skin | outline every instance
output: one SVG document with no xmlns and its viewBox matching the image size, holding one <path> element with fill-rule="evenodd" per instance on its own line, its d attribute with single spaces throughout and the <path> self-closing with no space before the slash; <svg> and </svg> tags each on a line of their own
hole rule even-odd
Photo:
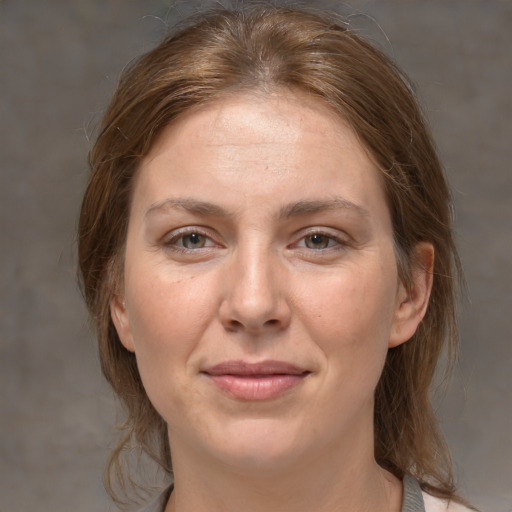
<svg viewBox="0 0 512 512">
<path fill-rule="evenodd" d="M 412 286 L 407 289 L 399 282 L 392 235 L 392 226 L 380 175 L 352 130 L 318 101 L 289 93 L 264 96 L 244 94 L 213 102 L 202 109 L 187 114 L 165 129 L 142 164 L 134 188 L 125 253 L 124 288 L 111 303 L 112 317 L 124 346 L 136 354 L 141 377 L 151 402 L 168 423 L 176 486 L 166 511 L 303 511 L 400 511 L 401 483 L 375 463 L 373 451 L 373 395 L 389 348 L 409 340 L 424 315 L 430 291 L 434 249 L 428 244 L 418 246 Z M 297 384 L 269 399 L 251 400 L 234 397 L 214 383 L 204 370 L 225 361 L 261 362 L 269 360 L 284 361 L 308 372 Z"/>
</svg>

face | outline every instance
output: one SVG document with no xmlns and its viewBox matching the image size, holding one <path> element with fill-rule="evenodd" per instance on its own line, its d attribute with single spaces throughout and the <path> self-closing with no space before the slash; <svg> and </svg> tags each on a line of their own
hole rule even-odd
<svg viewBox="0 0 512 512">
<path fill-rule="evenodd" d="M 220 461 L 245 470 L 286 467 L 325 454 L 373 453 L 373 395 L 389 348 L 410 338 L 423 314 L 429 283 L 421 276 L 418 294 L 405 291 L 398 278 L 392 238 L 392 226 L 380 175 L 352 131 L 320 103 L 291 93 L 281 96 L 234 96 L 183 117 L 163 132 L 141 166 L 134 188 L 125 253 L 124 288 L 111 304 L 112 317 L 124 346 L 135 353 L 141 377 L 152 403 L 168 424 L 174 463 L 181 454 L 211 462 Z"/>
</svg>

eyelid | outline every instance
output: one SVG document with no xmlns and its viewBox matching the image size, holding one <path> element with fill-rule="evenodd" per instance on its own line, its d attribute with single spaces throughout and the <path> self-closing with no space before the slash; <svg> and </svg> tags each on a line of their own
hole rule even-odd
<svg viewBox="0 0 512 512">
<path fill-rule="evenodd" d="M 166 233 L 161 239 L 160 243 L 165 247 L 174 250 L 184 252 L 196 252 L 200 250 L 206 250 L 215 247 L 225 247 L 219 240 L 219 236 L 207 228 L 200 226 L 186 226 L 181 228 L 177 228 Z M 294 248 L 304 249 L 308 251 L 319 252 L 344 248 L 350 244 L 350 236 L 338 230 L 322 227 L 312 227 L 299 231 L 294 238 L 296 240 L 287 247 Z M 196 233 L 207 238 L 210 243 L 206 246 L 193 249 L 190 249 L 176 243 L 181 238 Z M 304 242 L 306 238 L 316 235 L 320 235 L 326 237 L 331 241 L 336 243 L 325 248 L 312 249 L 306 246 Z"/>
<path fill-rule="evenodd" d="M 335 234 L 332 230 L 327 228 L 313 227 L 301 232 L 300 232 L 296 242 L 290 245 L 293 248 L 297 248 L 304 249 L 315 252 L 319 252 L 331 250 L 342 249 L 349 245 L 349 236 L 338 231 L 337 229 Z M 320 248 L 314 249 L 310 248 L 305 245 L 305 239 L 315 235 L 325 236 L 336 244 L 324 248 Z M 300 243 L 304 242 L 304 244 Z"/>
<path fill-rule="evenodd" d="M 167 233 L 162 237 L 161 242 L 162 245 L 169 249 L 184 252 L 195 252 L 202 249 L 208 249 L 222 245 L 217 242 L 215 235 L 209 230 L 200 226 L 188 226 L 175 229 Z M 190 249 L 176 243 L 179 239 L 191 234 L 198 234 L 206 238 L 213 243 L 201 248 Z"/>
</svg>

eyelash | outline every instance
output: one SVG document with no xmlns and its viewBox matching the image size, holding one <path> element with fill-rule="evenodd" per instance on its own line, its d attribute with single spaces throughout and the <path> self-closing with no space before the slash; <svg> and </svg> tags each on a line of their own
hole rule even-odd
<svg viewBox="0 0 512 512">
<path fill-rule="evenodd" d="M 217 245 L 209 234 L 201 229 L 194 228 L 192 229 L 184 229 L 177 232 L 171 233 L 171 236 L 168 236 L 163 239 L 163 244 L 165 248 L 174 251 L 188 254 L 196 252 L 200 249 L 208 249 Z M 194 248 L 188 248 L 184 246 L 184 239 L 193 235 L 198 235 L 205 238 L 205 243 L 214 242 L 209 244 L 210 245 Z M 181 244 L 177 243 L 181 240 Z"/>
<path fill-rule="evenodd" d="M 301 237 L 299 241 L 296 245 L 302 247 L 306 247 L 306 248 L 316 252 L 322 251 L 330 249 L 337 249 L 346 246 L 347 242 L 337 237 L 332 234 L 321 231 L 311 231 Z M 307 246 L 307 241 L 312 239 L 314 237 L 320 237 L 327 240 L 327 247 L 317 247 L 315 248 Z M 303 241 L 304 245 L 300 245 Z"/>
<path fill-rule="evenodd" d="M 186 254 L 191 254 L 196 253 L 200 250 L 206 250 L 220 246 L 207 231 L 196 228 L 180 230 L 171 234 L 163 239 L 163 246 L 167 249 L 176 252 Z M 348 245 L 347 241 L 324 231 L 318 230 L 314 230 L 302 235 L 299 240 L 287 247 L 294 248 L 298 248 L 319 255 L 326 252 L 337 251 L 345 249 Z M 205 238 L 205 245 L 195 248 L 185 247 L 184 243 L 184 239 L 193 235 L 197 235 Z M 327 239 L 327 247 L 307 247 L 307 240 L 317 236 Z"/>
</svg>

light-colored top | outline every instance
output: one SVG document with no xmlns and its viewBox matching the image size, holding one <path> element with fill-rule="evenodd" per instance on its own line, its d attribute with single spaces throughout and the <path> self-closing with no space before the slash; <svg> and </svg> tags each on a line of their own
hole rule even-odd
<svg viewBox="0 0 512 512">
<path fill-rule="evenodd" d="M 419 483 L 412 476 L 406 475 L 403 482 L 403 499 L 401 512 L 472 512 L 470 509 L 460 504 L 435 497 L 421 490 Z"/>
<path fill-rule="evenodd" d="M 422 491 L 417 481 L 412 476 L 406 475 L 403 481 L 403 498 L 401 512 L 472 512 L 467 507 L 450 501 L 450 502 L 432 496 Z M 165 490 L 159 497 L 138 512 L 163 512 L 168 499 L 173 488 Z"/>
<path fill-rule="evenodd" d="M 422 493 L 426 512 L 474 512 L 462 505 L 454 502 L 448 502 L 444 500 L 434 497 L 424 492 Z"/>
</svg>

